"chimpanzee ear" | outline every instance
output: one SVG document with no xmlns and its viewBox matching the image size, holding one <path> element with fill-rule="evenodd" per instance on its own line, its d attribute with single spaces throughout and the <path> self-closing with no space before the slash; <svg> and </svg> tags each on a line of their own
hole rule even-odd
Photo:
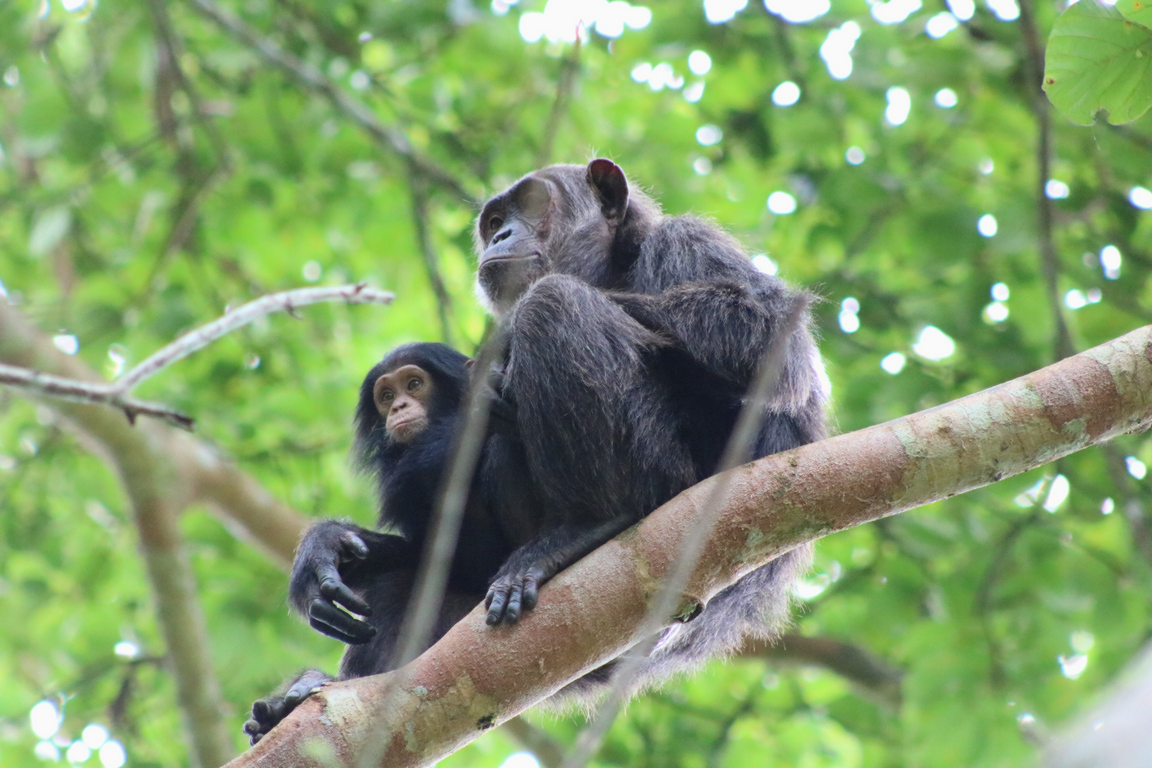
<svg viewBox="0 0 1152 768">
<path fill-rule="evenodd" d="M 628 199 L 628 187 L 626 179 L 622 171 L 616 164 L 609 160 L 601 158 L 591 161 L 588 166 L 588 180 L 600 200 L 602 212 L 606 219 L 617 221 L 622 220 L 627 209 Z"/>
</svg>

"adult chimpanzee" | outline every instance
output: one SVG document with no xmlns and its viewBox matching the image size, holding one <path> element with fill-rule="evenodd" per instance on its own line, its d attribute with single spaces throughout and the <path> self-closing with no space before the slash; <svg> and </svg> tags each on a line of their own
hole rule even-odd
<svg viewBox="0 0 1152 768">
<path fill-rule="evenodd" d="M 536 604 L 538 586 L 715 469 L 758 366 L 781 333 L 788 333 L 780 375 L 765 408 L 753 454 L 756 458 L 811 442 L 825 435 L 823 367 L 806 323 L 790 328 L 787 319 L 810 297 L 755 269 L 737 243 L 714 226 L 691 216 L 665 217 L 650 198 L 629 186 L 620 168 L 601 158 L 585 166 L 552 166 L 529 174 L 486 203 L 477 222 L 478 294 L 504 325 L 506 348 L 496 376 L 500 404 L 511 410 L 531 480 L 541 502 L 535 522 L 540 533 L 519 544 L 498 569 L 486 596 L 489 624 L 512 623 Z M 770 636 L 786 619 L 791 583 L 809 565 L 810 548 L 797 549 L 780 557 L 717 594 L 694 620 L 665 633 L 636 682 L 639 686 L 737 647 L 747 636 Z M 338 588 L 339 580 L 324 590 L 314 586 L 333 576 L 330 564 L 347 558 L 346 548 L 329 540 L 298 554 L 295 572 L 315 574 L 309 602 L 358 609 Z M 564 693 L 585 691 L 609 676 L 610 664 L 584 677 Z M 496 478 L 511 466 L 498 460 L 484 463 Z M 355 627 L 359 620 L 346 615 L 344 626 Z"/>
<path fill-rule="evenodd" d="M 790 332 L 780 374 L 765 411 L 753 455 L 758 458 L 824 437 L 826 389 L 822 364 L 807 326 L 783 329 L 796 304 L 810 298 L 755 268 L 737 243 L 710 223 L 689 216 L 665 217 L 651 199 L 629 186 L 622 171 L 611 161 L 598 159 L 585 166 L 553 166 L 531 173 L 485 203 L 477 224 L 478 293 L 496 315 L 506 319 L 508 344 L 500 393 L 514 405 L 531 473 L 547 510 L 542 536 L 518 549 L 504 564 L 487 595 L 490 622 L 516 620 L 515 607 L 534 605 L 538 585 L 715 469 L 758 366 L 778 334 Z M 748 634 L 769 634 L 785 617 L 790 584 L 806 566 L 811 552 L 806 548 L 782 556 L 722 592 L 653 657 L 653 672 L 733 648 Z"/>
<path fill-rule="evenodd" d="M 397 641 L 435 509 L 442 479 L 450 461 L 453 441 L 462 424 L 470 360 L 444 344 L 418 343 L 398 347 L 372 368 L 363 381 L 355 417 L 356 437 L 353 451 L 359 468 L 375 477 L 380 502 L 379 525 L 394 532 L 382 533 L 337 520 L 322 521 L 307 531 L 298 548 L 289 590 L 291 603 L 318 631 L 349 644 L 340 664 L 339 680 L 375 674 L 392 668 Z M 535 535 L 538 504 L 523 468 L 524 460 L 516 456 L 518 445 L 506 428 L 487 437 L 462 521 L 459 543 L 451 563 L 447 590 L 433 634 L 433 642 L 482 600 L 492 578 L 514 547 Z M 251 719 L 243 726 L 254 744 L 321 683 L 335 679 L 319 670 L 307 670 L 252 707 Z M 337 603 L 365 617 L 365 622 L 336 607 Z"/>
</svg>

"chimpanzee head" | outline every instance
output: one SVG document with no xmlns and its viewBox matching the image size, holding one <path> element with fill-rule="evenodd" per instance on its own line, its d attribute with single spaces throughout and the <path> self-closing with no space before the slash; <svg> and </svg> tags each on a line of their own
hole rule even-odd
<svg viewBox="0 0 1152 768">
<path fill-rule="evenodd" d="M 486 202 L 477 221 L 475 240 L 479 261 L 476 289 L 481 302 L 496 316 L 503 315 L 534 282 L 547 274 L 560 273 L 575 276 L 596 287 L 611 288 L 638 256 L 640 244 L 659 215 L 658 206 L 640 191 L 630 189 L 622 170 L 610 160 L 595 159 L 586 166 L 554 165 L 532 172 Z"/>
<path fill-rule="evenodd" d="M 391 449 L 412 444 L 434 423 L 457 416 L 467 389 L 469 358 L 444 344 L 434 343 L 410 343 L 396 348 L 369 371 L 362 384 L 356 414 L 356 443 L 354 451 L 361 466 L 370 470 L 376 459 Z"/>
</svg>

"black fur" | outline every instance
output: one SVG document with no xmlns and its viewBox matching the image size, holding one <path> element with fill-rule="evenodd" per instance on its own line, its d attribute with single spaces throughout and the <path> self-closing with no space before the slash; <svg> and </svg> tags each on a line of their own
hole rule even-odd
<svg viewBox="0 0 1152 768">
<path fill-rule="evenodd" d="M 811 297 L 755 269 L 737 242 L 709 223 L 691 216 L 666 217 L 651 199 L 628 185 L 620 169 L 605 159 L 586 166 L 553 166 L 534 172 L 487 202 L 478 221 L 476 240 L 480 258 L 477 293 L 507 325 L 502 396 L 515 404 L 529 470 L 547 510 L 541 536 L 518 549 L 502 567 L 487 597 L 494 607 L 528 593 L 533 604 L 537 586 L 664 502 L 714 472 L 758 366 L 798 303 L 805 308 Z M 749 574 L 716 596 L 695 620 L 666 631 L 634 686 L 640 687 L 709 658 L 733 651 L 749 636 L 770 637 L 785 623 L 792 584 L 809 567 L 811 551 L 805 546 Z M 826 435 L 824 373 L 804 312 L 801 326 L 788 338 L 779 379 L 768 400 L 753 457 L 759 457 L 817 440 Z M 602 669 L 568 687 L 567 693 L 585 693 Z"/>
<path fill-rule="evenodd" d="M 487 439 L 461 542 L 473 535 L 501 540 L 488 559 L 457 553 L 449 585 L 466 587 L 450 594 L 441 612 L 441 635 L 479 596 L 476 577 L 490 566 L 489 623 L 511 623 L 536 603 L 538 586 L 672 497 L 715 471 L 755 372 L 794 309 L 812 298 L 755 269 L 737 243 L 715 226 L 691 216 L 665 217 L 650 198 L 629 186 L 619 168 L 605 159 L 582 166 L 552 166 L 528 175 L 486 204 L 477 222 L 478 295 L 503 322 L 507 344 L 496 382 L 499 402 L 521 440 L 498 431 Z M 329 604 L 344 578 L 363 591 L 377 635 L 364 639 L 362 627 L 339 639 L 366 644 L 351 646 L 342 663 L 342 678 L 385 670 L 410 588 L 412 548 L 401 551 L 396 538 L 336 522 L 318 525 L 306 537 L 297 556 L 292 591 L 294 605 L 305 611 L 322 594 Z M 718 593 L 693 621 L 666 629 L 633 685 L 634 690 L 737 648 L 748 636 L 771 637 L 787 620 L 791 584 L 809 567 L 811 551 L 807 546 L 786 554 Z M 788 339 L 780 377 L 765 406 L 754 458 L 803 445 L 826 435 L 823 373 L 806 314 Z M 433 499 L 424 483 L 414 495 L 424 506 L 392 513 L 392 466 L 361 420 L 357 445 L 381 481 L 382 521 L 396 523 L 408 542 L 419 540 Z M 569 685 L 553 701 L 602 691 L 616 662 L 612 662 Z M 449 441 L 441 439 L 430 454 L 413 453 L 411 461 L 436 477 Z M 300 686 L 289 685 L 286 691 L 257 703 L 261 711 L 281 712 Z M 266 730 L 255 709 L 247 728 L 255 741 Z M 364 546 L 348 545 L 348 532 Z M 424 477 L 413 469 L 407 483 Z"/>
</svg>

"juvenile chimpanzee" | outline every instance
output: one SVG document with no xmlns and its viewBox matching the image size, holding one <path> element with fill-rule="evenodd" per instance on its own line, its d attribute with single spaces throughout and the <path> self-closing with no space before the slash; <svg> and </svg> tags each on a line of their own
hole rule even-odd
<svg viewBox="0 0 1152 768">
<path fill-rule="evenodd" d="M 298 549 L 289 590 L 291 603 L 318 631 L 349 644 L 340 664 L 339 680 L 375 674 L 392 668 L 397 641 L 435 509 L 441 482 L 451 457 L 453 441 L 462 424 L 470 360 L 444 344 L 418 343 L 398 347 L 370 370 L 362 384 L 355 417 L 356 435 L 353 452 L 359 468 L 375 477 L 380 501 L 379 526 L 393 531 L 385 534 L 338 520 L 321 521 L 306 532 Z M 488 436 L 465 511 L 457 547 L 450 567 L 448 587 L 431 640 L 435 641 L 482 600 L 491 579 L 515 545 L 524 542 L 537 531 L 532 525 L 538 503 L 516 456 L 517 444 L 504 433 Z M 243 726 L 254 744 L 321 683 L 335 679 L 318 670 L 308 670 L 253 705 L 251 719 Z M 337 607 L 337 603 L 365 617 L 364 622 Z M 498 479 L 491 471 L 497 464 L 502 467 Z"/>
<path fill-rule="evenodd" d="M 503 324 L 506 346 L 498 375 L 499 396 L 512 411 L 531 481 L 540 499 L 537 535 L 519 545 L 501 565 L 486 595 L 489 624 L 511 623 L 536 604 L 538 586 L 684 489 L 714 472 L 761 360 L 782 333 L 785 352 L 779 377 L 764 410 L 753 458 L 789 449 L 824 437 L 826 388 L 822 364 L 808 327 L 806 310 L 799 328 L 786 322 L 811 297 L 756 269 L 736 242 L 713 225 L 692 216 L 665 217 L 650 198 L 630 186 L 613 162 L 599 158 L 586 166 L 553 166 L 531 173 L 486 203 L 477 222 L 478 294 Z M 694 620 L 665 633 L 636 684 L 645 684 L 737 647 L 748 636 L 770 637 L 786 619 L 791 585 L 811 560 L 807 546 L 783 555 L 717 594 Z M 319 574 L 337 554 L 321 546 L 297 557 L 297 570 Z M 577 693 L 608 677 L 611 663 L 578 681 Z"/>
</svg>

